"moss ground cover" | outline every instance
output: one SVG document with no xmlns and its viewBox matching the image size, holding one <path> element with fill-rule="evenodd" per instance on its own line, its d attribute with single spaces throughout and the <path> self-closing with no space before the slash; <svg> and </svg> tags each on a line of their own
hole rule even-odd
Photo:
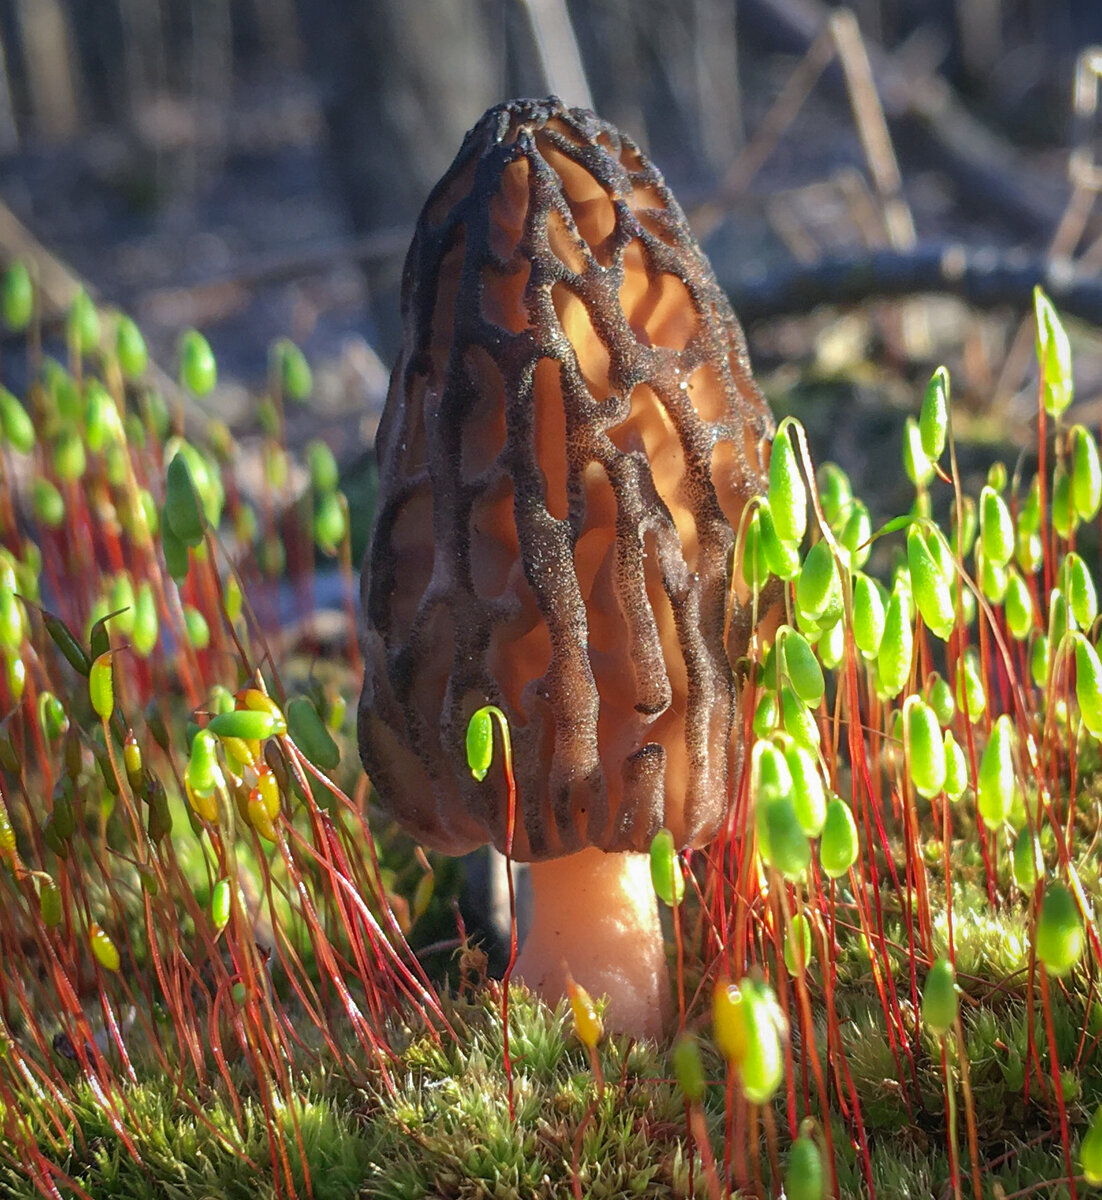
<svg viewBox="0 0 1102 1200">
<path fill-rule="evenodd" d="M 731 575 L 780 625 L 741 662 L 746 766 L 726 831 L 707 849 L 680 856 L 660 837 L 651 854 L 678 986 L 675 1027 L 659 1046 L 604 1036 L 584 999 L 551 1012 L 516 986 L 506 999 L 454 918 L 455 866 L 424 855 L 373 813 L 350 719 L 359 655 L 352 636 L 338 653 L 286 646 L 277 617 L 281 584 L 308 593 L 317 561 L 330 560 L 352 595 L 349 513 L 331 451 L 309 447 L 304 494 L 291 496 L 282 407 L 309 396 L 309 367 L 289 342 L 275 346 L 264 397 L 261 490 L 245 495 L 233 436 L 214 419 L 194 430 L 150 386 L 138 327 L 79 298 L 56 346 L 34 324 L 33 282 L 18 266 L 7 274 L 0 307 L 10 330 L 26 329 L 25 389 L 0 391 L 0 1189 L 11 1196 L 721 1196 L 1077 1196 L 1102 1179 L 1097 1114 L 1102 1098 L 1098 832 L 1102 673 L 1096 648 L 1096 546 L 1102 482 L 1096 433 L 1066 420 L 1073 382 L 1067 336 L 1043 295 L 1036 300 L 1041 381 L 1036 472 L 994 465 L 977 496 L 963 495 L 946 372 L 936 371 L 900 447 L 914 498 L 910 512 L 879 525 L 838 468 L 814 465 L 798 422 L 781 423 L 766 497 L 747 513 Z M 214 386 L 217 366 L 198 332 L 180 339 L 181 385 L 200 398 Z M 503 769 L 485 735 L 472 737 L 479 772 Z"/>
</svg>

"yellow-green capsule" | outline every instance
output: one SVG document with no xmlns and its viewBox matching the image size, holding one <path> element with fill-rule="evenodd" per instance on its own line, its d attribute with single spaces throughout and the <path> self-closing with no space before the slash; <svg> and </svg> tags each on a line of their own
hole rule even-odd
<svg viewBox="0 0 1102 1200">
<path fill-rule="evenodd" d="M 272 720 L 275 728 L 274 736 L 281 736 L 286 733 L 287 728 L 285 717 L 279 705 L 269 695 L 257 688 L 248 688 L 237 694 L 248 710 L 268 713 Z"/>
<path fill-rule="evenodd" d="M 109 936 L 97 922 L 91 922 L 88 933 L 90 945 L 94 956 L 101 967 L 108 971 L 115 972 L 120 968 L 120 956 L 117 948 Z"/>
<path fill-rule="evenodd" d="M 652 840 L 649 854 L 652 883 L 656 894 L 667 906 L 673 907 L 680 904 L 684 897 L 685 883 L 673 836 L 669 829 L 661 828 Z"/>
<path fill-rule="evenodd" d="M 89 676 L 89 693 L 93 708 L 102 721 L 108 721 L 114 711 L 113 664 L 113 655 L 109 652 L 99 655 L 92 663 Z"/>
<path fill-rule="evenodd" d="M 946 640 L 955 623 L 955 612 L 949 580 L 944 576 L 928 545 L 926 536 L 918 526 L 912 525 L 908 531 L 907 544 L 907 557 L 911 583 L 911 591 L 918 609 L 930 631 L 942 640 Z"/>
<path fill-rule="evenodd" d="M 48 928 L 55 928 L 61 923 L 63 916 L 63 909 L 61 892 L 57 884 L 52 878 L 44 879 L 39 879 L 39 905 L 40 915 L 44 925 Z"/>
<path fill-rule="evenodd" d="M 1072 366 L 1070 344 L 1067 334 L 1053 305 L 1038 285 L 1034 290 L 1034 307 L 1036 323 L 1036 343 L 1037 357 L 1041 370 L 1043 401 L 1046 411 L 1052 416 L 1058 416 L 1070 405 L 1073 395 Z"/>
<path fill-rule="evenodd" d="M 1072 488 L 1074 504 L 1081 519 L 1087 521 L 1093 519 L 1102 504 L 1102 468 L 1100 464 L 1098 446 L 1092 434 L 1079 424 L 1072 430 Z"/>
<path fill-rule="evenodd" d="M 600 1016 L 592 999 L 587 990 L 581 985 L 575 982 L 568 972 L 566 984 L 575 1029 L 580 1040 L 591 1050 L 595 1048 L 603 1035 L 603 1026 Z"/>
<path fill-rule="evenodd" d="M 936 1035 L 940 1037 L 948 1033 L 955 1023 L 959 1007 L 958 988 L 953 967 L 949 960 L 943 957 L 934 961 L 928 974 L 922 1000 L 922 1022 Z"/>
<path fill-rule="evenodd" d="M 796 584 L 796 603 L 798 612 L 816 622 L 832 623 L 841 613 L 833 611 L 836 607 L 840 609 L 841 597 L 835 561 L 829 545 L 823 539 L 811 547 L 800 570 Z"/>
<path fill-rule="evenodd" d="M 800 568 L 799 542 L 783 542 L 776 533 L 773 518 L 767 505 L 762 505 L 759 509 L 759 526 L 761 542 L 761 548 L 768 570 L 779 578 L 787 581 L 795 578 Z"/>
<path fill-rule="evenodd" d="M 819 493 L 820 503 L 828 523 L 833 528 L 837 527 L 853 498 L 851 481 L 845 471 L 835 463 L 828 462 L 821 465 L 816 472 L 816 485 Z"/>
<path fill-rule="evenodd" d="M 871 548 L 868 543 L 872 535 L 871 519 L 867 506 L 861 501 L 856 499 L 850 504 L 846 518 L 838 537 L 841 546 L 848 556 L 848 564 L 851 569 L 858 569 L 867 561 Z"/>
<path fill-rule="evenodd" d="M 248 741 L 260 740 L 279 735 L 280 724 L 271 713 L 247 709 L 239 709 L 232 712 L 219 714 L 211 719 L 206 728 L 211 733 L 219 737 L 238 738 Z"/>
<path fill-rule="evenodd" d="M 1035 951 L 1037 957 L 1051 976 L 1065 976 L 1081 957 L 1084 939 L 1084 931 L 1078 906 L 1070 890 L 1059 881 L 1048 884 L 1045 890 L 1035 932 Z"/>
<path fill-rule="evenodd" d="M 1075 506 L 1070 475 L 1062 463 L 1058 463 L 1054 471 L 1050 509 L 1051 526 L 1061 538 L 1068 539 L 1080 522 L 1078 511 Z"/>
<path fill-rule="evenodd" d="M 1043 869 L 1043 860 L 1037 835 L 1029 829 L 1027 825 L 1019 831 L 1014 844 L 1012 860 L 1012 872 L 1018 887 L 1028 894 L 1032 892 Z"/>
<path fill-rule="evenodd" d="M 1102 740 L 1102 661 L 1095 649 L 1082 635 L 1075 635 L 1076 652 L 1076 693 L 1082 719 L 1087 729 L 1095 739 Z"/>
<path fill-rule="evenodd" d="M 797 695 L 793 688 L 787 684 L 782 687 L 780 694 L 781 716 L 783 728 L 796 742 L 814 753 L 817 749 L 821 739 L 819 727 L 813 712 Z"/>
<path fill-rule="evenodd" d="M 799 744 L 794 742 L 785 748 L 784 755 L 792 780 L 792 794 L 794 807 L 800 826 L 808 837 L 817 837 L 822 830 L 826 815 L 826 793 L 817 760 L 813 754 Z"/>
<path fill-rule="evenodd" d="M 945 793 L 952 802 L 958 801 L 968 786 L 968 770 L 967 759 L 963 750 L 955 738 L 951 730 L 945 729 L 943 740 L 943 746 L 945 761 L 945 776 L 943 787 Z"/>
<path fill-rule="evenodd" d="M 985 559 L 998 567 L 1005 566 L 1013 555 L 1015 540 L 1014 524 L 1005 501 L 989 484 L 982 489 L 980 497 L 980 539 Z"/>
<path fill-rule="evenodd" d="M 937 796 L 944 787 L 946 775 L 945 749 L 941 731 L 937 718 L 932 708 L 920 699 L 912 698 L 905 703 L 906 726 L 909 745 L 909 763 L 912 781 L 918 794 L 926 798 Z"/>
<path fill-rule="evenodd" d="M 772 1098 L 783 1079 L 784 1073 L 783 1041 L 786 1035 L 786 1023 L 775 997 L 768 985 L 745 977 L 739 985 L 721 984 L 714 995 L 713 1014 L 716 1043 L 731 1067 L 737 1070 L 744 1093 L 754 1104 L 765 1104 Z"/>
<path fill-rule="evenodd" d="M 5 272 L 0 290 L 0 305 L 5 325 L 14 332 L 20 332 L 29 326 L 34 316 L 35 296 L 34 285 L 27 265 L 22 259 L 14 259 Z"/>
<path fill-rule="evenodd" d="M 210 796 L 221 781 L 221 772 L 217 764 L 216 739 L 213 733 L 207 728 L 197 732 L 193 740 L 186 775 L 186 780 L 190 787 L 198 796 Z"/>
<path fill-rule="evenodd" d="M 181 381 L 190 391 L 199 396 L 205 396 L 213 390 L 217 381 L 217 365 L 209 343 L 196 329 L 190 329 L 185 332 L 180 341 L 180 365 Z"/>
<path fill-rule="evenodd" d="M 786 966 L 792 975 L 798 975 L 801 970 L 805 970 L 811 961 L 812 947 L 812 937 L 810 921 L 803 913 L 794 915 L 785 936 L 783 955 Z"/>
<path fill-rule="evenodd" d="M 204 650 L 210 645 L 210 631 L 207 621 L 198 609 L 190 605 L 183 605 L 183 613 L 185 628 L 189 643 L 195 650 Z"/>
<path fill-rule="evenodd" d="M 704 1096 L 706 1080 L 698 1041 L 693 1034 L 686 1032 L 678 1037 L 671 1053 L 671 1059 L 678 1084 L 686 1099 L 691 1103 L 698 1103 Z"/>
<path fill-rule="evenodd" d="M 16 853 L 16 836 L 5 801 L 0 795 L 0 856 L 9 860 L 13 859 Z"/>
<path fill-rule="evenodd" d="M 0 433 L 7 444 L 18 453 L 28 455 L 33 452 L 36 442 L 36 434 L 33 422 L 22 403 L 6 388 L 0 387 Z"/>
<path fill-rule="evenodd" d="M 773 441 L 770 460 L 768 502 L 776 533 L 782 542 L 799 543 L 805 535 L 807 518 L 807 495 L 794 450 L 786 430 Z"/>
<path fill-rule="evenodd" d="M 824 696 L 825 683 L 822 669 L 805 637 L 793 630 L 787 630 L 782 638 L 778 634 L 778 641 L 783 650 L 784 668 L 794 691 L 803 702 L 810 706 L 817 706 Z"/>
<path fill-rule="evenodd" d="M 986 709 L 986 697 L 983 686 L 979 657 L 974 647 L 970 646 L 958 661 L 956 669 L 955 699 L 959 710 L 966 708 L 971 721 L 976 722 Z"/>
<path fill-rule="evenodd" d="M 908 417 L 905 424 L 903 454 L 903 462 L 906 474 L 916 488 L 923 489 L 930 483 L 935 473 L 935 467 L 923 449 L 921 432 L 918 422 L 912 417 Z"/>
<path fill-rule="evenodd" d="M 792 1143 L 785 1172 L 784 1193 L 786 1200 L 823 1200 L 826 1193 L 826 1180 L 820 1151 L 814 1139 L 807 1133 L 803 1133 Z"/>
<path fill-rule="evenodd" d="M 166 476 L 165 522 L 184 546 L 195 547 L 202 543 L 205 525 L 202 504 L 184 453 L 178 452 L 168 464 Z"/>
<path fill-rule="evenodd" d="M 1081 1169 L 1088 1184 L 1095 1187 L 1102 1185 L 1102 1106 L 1098 1106 L 1087 1130 L 1080 1144 L 1079 1159 Z"/>
<path fill-rule="evenodd" d="M 884 695 L 890 698 L 900 694 L 910 674 L 913 651 L 913 633 L 906 592 L 902 583 L 897 582 L 891 594 L 877 658 L 880 688 Z"/>
<path fill-rule="evenodd" d="M 1081 556 L 1073 551 L 1069 551 L 1062 566 L 1063 586 L 1069 608 L 1077 624 L 1084 629 L 1089 628 L 1097 615 L 1098 609 L 1097 593 L 1090 571 Z"/>
<path fill-rule="evenodd" d="M 756 508 L 747 520 L 741 565 L 741 571 L 744 582 L 754 592 L 760 591 L 769 577 L 769 567 L 766 557 L 764 544 L 761 532 L 760 509 Z"/>
<path fill-rule="evenodd" d="M 211 915 L 216 934 L 221 932 L 229 922 L 231 910 L 231 889 L 229 880 L 224 878 L 216 883 L 211 896 Z"/>
<path fill-rule="evenodd" d="M 142 658 L 148 658 L 156 646 L 159 629 L 158 615 L 152 586 L 147 579 L 140 584 L 135 600 L 134 621 L 131 643 L 135 652 Z"/>
<path fill-rule="evenodd" d="M 1010 811 L 1016 781 L 1013 757 L 1013 726 L 1009 715 L 1003 714 L 996 720 L 980 763 L 977 790 L 977 808 L 984 821 L 991 826 L 1001 825 L 1007 818 Z"/>
<path fill-rule="evenodd" d="M 944 451 L 947 435 L 950 385 L 948 370 L 943 366 L 939 366 L 932 375 L 925 393 L 919 421 L 920 439 L 923 452 L 930 461 L 936 463 Z"/>
<path fill-rule="evenodd" d="M 269 813 L 264 798 L 255 786 L 250 793 L 247 803 L 247 817 L 253 828 L 263 837 L 270 842 L 276 842 L 278 838 L 273 817 Z"/>
<path fill-rule="evenodd" d="M 126 315 L 120 314 L 116 322 L 116 356 L 124 375 L 134 380 L 143 374 L 148 364 L 148 352 L 144 338 L 135 322 Z"/>
<path fill-rule="evenodd" d="M 316 502 L 313 523 L 314 540 L 319 549 L 328 554 L 335 554 L 345 539 L 348 529 L 348 523 L 345 508 L 341 494 L 333 492 L 320 496 Z"/>
<path fill-rule="evenodd" d="M 1027 585 L 1016 568 L 1012 566 L 1009 570 L 1004 605 L 1008 628 L 1012 636 L 1019 641 L 1024 640 L 1033 624 L 1033 609 L 1032 598 Z"/>
<path fill-rule="evenodd" d="M 841 797 L 835 796 L 828 802 L 825 822 L 820 840 L 820 860 L 825 874 L 832 879 L 840 878 L 846 874 L 856 861 L 859 853 L 859 838 L 857 826 L 849 806 Z"/>
<path fill-rule="evenodd" d="M 875 657 L 879 650 L 884 631 L 886 619 L 885 591 L 879 582 L 863 574 L 858 574 L 854 579 L 853 608 L 853 635 L 858 649 L 867 657 Z"/>
</svg>

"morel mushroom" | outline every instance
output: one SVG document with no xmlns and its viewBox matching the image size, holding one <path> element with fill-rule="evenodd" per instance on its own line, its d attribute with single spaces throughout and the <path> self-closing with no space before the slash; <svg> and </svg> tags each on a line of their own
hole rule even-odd
<svg viewBox="0 0 1102 1200">
<path fill-rule="evenodd" d="M 511 724 L 518 793 L 513 857 L 532 862 L 534 922 L 517 965 L 519 976 L 553 1002 L 563 995 L 566 969 L 594 995 L 609 994 L 611 1025 L 633 1033 L 656 1034 L 670 999 L 663 944 L 646 852 L 657 830 L 667 825 L 680 847 L 699 846 L 724 822 L 739 762 L 734 664 L 747 648 L 750 606 L 736 603 L 725 645 L 729 574 L 740 515 L 749 496 L 762 492 L 772 421 L 750 372 L 742 331 L 662 177 L 628 138 L 592 114 L 551 100 L 513 102 L 490 110 L 474 128 L 421 214 L 406 264 L 403 286 L 404 349 L 394 370 L 377 442 L 380 496 L 363 583 L 364 686 L 359 711 L 360 751 L 381 803 L 428 846 L 456 855 L 488 842 L 506 850 L 506 792 L 499 771 L 477 784 L 465 766 L 465 733 L 471 713 L 489 702 L 500 706 Z"/>
</svg>

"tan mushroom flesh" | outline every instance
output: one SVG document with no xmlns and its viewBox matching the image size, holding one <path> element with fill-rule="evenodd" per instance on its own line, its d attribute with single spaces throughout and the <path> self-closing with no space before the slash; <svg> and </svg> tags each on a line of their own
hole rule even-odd
<svg viewBox="0 0 1102 1200">
<path fill-rule="evenodd" d="M 517 966 L 522 978 L 553 1002 L 563 994 L 565 967 L 593 994 L 610 996 L 609 1022 L 627 1032 L 656 1034 L 670 999 L 663 946 L 646 854 L 655 832 L 667 825 L 680 847 L 701 846 L 723 825 L 740 760 L 733 664 L 747 647 L 751 613 L 738 603 L 724 642 L 729 571 L 739 518 L 747 498 L 763 490 L 772 421 L 750 372 L 742 331 L 662 177 L 628 138 L 590 113 L 551 100 L 515 102 L 490 110 L 475 127 L 423 210 L 406 263 L 403 287 L 404 340 L 378 434 L 379 496 L 372 541 L 363 576 L 364 687 L 359 710 L 360 752 L 382 804 L 424 844 L 456 855 L 488 842 L 506 850 L 506 792 L 500 769 L 478 784 L 466 769 L 465 734 L 471 713 L 488 702 L 500 705 L 511 725 L 519 797 L 513 857 L 533 863 L 534 922 Z"/>
</svg>

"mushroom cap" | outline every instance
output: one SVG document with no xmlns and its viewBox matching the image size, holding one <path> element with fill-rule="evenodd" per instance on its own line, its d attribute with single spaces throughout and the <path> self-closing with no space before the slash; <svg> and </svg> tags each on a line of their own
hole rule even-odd
<svg viewBox="0 0 1102 1200">
<path fill-rule="evenodd" d="M 359 708 L 360 753 L 383 806 L 425 844 L 456 855 L 488 841 L 506 849 L 507 792 L 499 762 L 479 784 L 466 767 L 465 732 L 473 711 L 494 702 L 510 720 L 517 790 L 514 858 L 539 861 L 593 845 L 608 851 L 644 850 L 664 824 L 682 847 L 713 837 L 729 810 L 731 781 L 741 758 L 733 664 L 746 650 L 752 615 L 737 600 L 724 644 L 730 570 L 739 518 L 748 498 L 763 491 L 772 419 L 750 371 L 742 330 L 662 176 L 628 137 L 594 115 L 552 99 L 514 101 L 489 110 L 467 136 L 457 158 L 424 206 L 405 265 L 402 294 L 404 339 L 378 432 L 379 496 L 362 583 L 365 680 Z"/>
</svg>

